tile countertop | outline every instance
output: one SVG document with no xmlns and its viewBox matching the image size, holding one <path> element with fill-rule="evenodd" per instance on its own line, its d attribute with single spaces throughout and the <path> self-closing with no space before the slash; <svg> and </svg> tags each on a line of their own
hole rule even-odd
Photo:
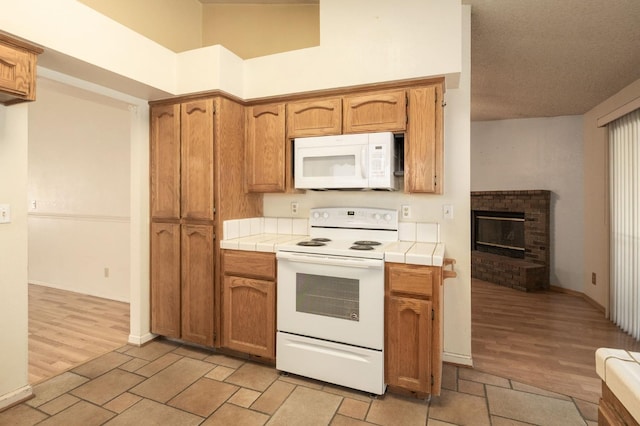
<svg viewBox="0 0 640 426">
<path fill-rule="evenodd" d="M 252 218 L 242 220 L 224 221 L 224 236 L 220 243 L 221 249 L 269 252 L 276 252 L 279 244 L 301 241 L 309 238 L 305 220 L 280 218 Z M 422 241 L 439 240 L 439 225 L 431 223 L 426 224 L 402 223 L 400 229 L 400 241 L 390 243 L 385 249 L 385 261 L 390 262 L 413 264 L 431 266 L 443 266 L 445 247 L 444 243 Z M 402 239 L 408 237 L 412 239 L 408 241 Z"/>
<path fill-rule="evenodd" d="M 617 349 L 603 348 L 599 348 L 596 352 L 596 372 L 636 421 L 640 422 L 640 353 Z"/>
</svg>

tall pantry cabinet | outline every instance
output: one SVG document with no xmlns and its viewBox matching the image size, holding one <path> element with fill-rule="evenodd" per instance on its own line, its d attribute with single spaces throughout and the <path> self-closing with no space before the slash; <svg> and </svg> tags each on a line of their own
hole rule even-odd
<svg viewBox="0 0 640 426">
<path fill-rule="evenodd" d="M 244 107 L 236 101 L 219 96 L 168 102 L 162 101 L 151 103 L 150 123 L 151 237 L 151 332 L 206 346 L 219 346 L 217 338 L 220 334 L 220 284 L 216 272 L 219 267 L 219 239 L 222 235 L 222 221 L 228 219 L 262 215 L 262 198 L 255 194 L 245 194 L 242 175 L 244 124 Z"/>
</svg>

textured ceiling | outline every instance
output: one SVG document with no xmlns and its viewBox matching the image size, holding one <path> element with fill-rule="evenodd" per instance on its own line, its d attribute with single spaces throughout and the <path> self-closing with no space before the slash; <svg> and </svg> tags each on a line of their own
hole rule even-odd
<svg viewBox="0 0 640 426">
<path fill-rule="evenodd" d="M 640 77 L 640 0 L 462 0 L 463 4 L 472 5 L 472 42 L 471 117 L 472 121 L 569 115 L 581 115 Z M 203 3 L 317 3 L 318 0 L 199 0 Z"/>
<path fill-rule="evenodd" d="M 472 6 L 472 42 L 471 115 L 472 121 L 512 118 L 581 115 L 640 77 L 640 0 L 462 0 Z"/>
</svg>

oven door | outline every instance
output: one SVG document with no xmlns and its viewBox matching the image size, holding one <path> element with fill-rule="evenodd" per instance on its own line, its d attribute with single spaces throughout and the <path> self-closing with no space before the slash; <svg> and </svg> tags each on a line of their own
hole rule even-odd
<svg viewBox="0 0 640 426">
<path fill-rule="evenodd" d="M 378 350 L 383 350 L 384 290 L 384 261 L 380 259 L 367 259 L 286 252 L 278 252 L 277 324 L 279 331 Z"/>
</svg>

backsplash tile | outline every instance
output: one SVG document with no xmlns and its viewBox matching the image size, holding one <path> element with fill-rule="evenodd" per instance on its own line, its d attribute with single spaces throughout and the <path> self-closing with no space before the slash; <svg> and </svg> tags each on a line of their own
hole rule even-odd
<svg viewBox="0 0 640 426">
<path fill-rule="evenodd" d="M 251 229 L 251 235 L 253 235 L 263 233 L 264 223 L 264 218 L 262 217 L 255 217 L 257 218 L 252 218 L 250 219 Z"/>
<path fill-rule="evenodd" d="M 269 217 L 265 217 L 264 220 L 264 233 L 267 233 L 276 234 L 278 230 L 278 227 L 277 218 Z"/>
<path fill-rule="evenodd" d="M 232 239 L 239 238 L 240 234 L 240 229 L 239 220 L 228 220 L 223 222 L 223 229 L 224 239 Z"/>
<path fill-rule="evenodd" d="M 277 233 L 280 234 L 289 234 L 289 236 L 292 232 L 292 219 L 290 218 L 277 218 Z"/>
<path fill-rule="evenodd" d="M 399 222 L 399 240 L 404 241 L 416 241 L 416 222 Z"/>
<path fill-rule="evenodd" d="M 417 223 L 416 234 L 416 242 L 440 242 L 439 227 L 439 223 Z"/>
</svg>

